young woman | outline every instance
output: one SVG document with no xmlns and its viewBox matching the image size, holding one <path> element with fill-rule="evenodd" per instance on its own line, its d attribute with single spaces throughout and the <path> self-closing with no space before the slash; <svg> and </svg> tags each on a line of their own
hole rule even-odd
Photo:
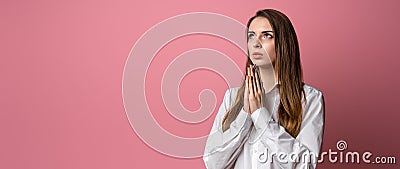
<svg viewBox="0 0 400 169">
<path fill-rule="evenodd" d="M 246 169 L 255 168 L 315 168 L 322 142 L 324 123 L 324 103 L 323 94 L 318 90 L 308 85 L 303 82 L 298 41 L 294 28 L 287 16 L 277 10 L 267 9 L 258 11 L 248 22 L 247 27 L 248 57 L 245 77 L 241 86 L 227 90 L 208 138 L 203 158 L 206 167 L 211 169 L 234 168 Z"/>
</svg>

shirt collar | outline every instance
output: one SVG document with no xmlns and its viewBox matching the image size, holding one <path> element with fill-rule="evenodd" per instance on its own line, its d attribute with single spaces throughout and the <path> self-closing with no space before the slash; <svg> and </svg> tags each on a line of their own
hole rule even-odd
<svg viewBox="0 0 400 169">
<path fill-rule="evenodd" d="M 281 85 L 276 81 L 272 88 L 268 91 L 265 93 L 271 93 L 269 92 L 274 91 Z"/>
</svg>

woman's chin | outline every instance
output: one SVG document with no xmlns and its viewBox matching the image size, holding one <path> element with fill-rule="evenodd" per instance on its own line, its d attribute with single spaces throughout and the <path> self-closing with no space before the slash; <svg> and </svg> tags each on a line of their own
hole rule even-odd
<svg viewBox="0 0 400 169">
<path fill-rule="evenodd" d="M 255 61 L 252 61 L 254 65 L 255 63 L 258 67 L 265 68 L 273 67 L 273 64 L 271 62 L 263 60 L 262 61 L 258 60 L 253 60 Z"/>
</svg>

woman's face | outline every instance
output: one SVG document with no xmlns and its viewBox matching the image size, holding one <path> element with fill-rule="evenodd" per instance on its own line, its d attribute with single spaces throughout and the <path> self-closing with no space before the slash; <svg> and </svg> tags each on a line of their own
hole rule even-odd
<svg viewBox="0 0 400 169">
<path fill-rule="evenodd" d="M 255 17 L 257 18 L 253 19 L 249 26 L 248 35 L 247 33 L 248 39 L 248 44 L 249 56 L 252 62 L 258 66 L 263 67 L 268 66 L 275 65 L 276 55 L 274 41 L 274 33 L 272 29 L 272 27 L 269 22 L 265 17 Z"/>
</svg>

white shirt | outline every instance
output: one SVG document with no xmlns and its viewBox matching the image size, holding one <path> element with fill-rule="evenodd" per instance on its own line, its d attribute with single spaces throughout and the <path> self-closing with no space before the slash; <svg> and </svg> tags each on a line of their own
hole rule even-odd
<svg viewBox="0 0 400 169">
<path fill-rule="evenodd" d="M 285 131 L 285 128 L 278 124 L 278 118 L 277 111 L 280 103 L 279 98 L 278 83 L 270 91 L 265 94 L 266 98 L 266 104 L 249 115 L 242 108 L 235 121 L 232 122 L 229 129 L 224 132 L 222 130 L 222 120 L 230 106 L 234 104 L 239 87 L 227 89 L 222 103 L 217 114 L 206 145 L 203 159 L 207 168 L 212 169 L 233 168 L 237 169 L 270 168 L 294 168 L 298 169 L 311 168 L 316 168 L 316 160 L 320 152 L 323 134 L 324 122 L 324 101 L 322 92 L 310 86 L 305 84 L 304 88 L 306 99 L 306 105 L 302 99 L 303 111 L 303 115 L 300 133 L 294 139 L 290 134 Z M 296 156 L 301 161 L 295 162 Z M 315 160 L 311 158 L 314 153 Z M 310 158 L 302 158 L 305 156 Z M 311 161 L 306 161 L 312 159 Z"/>
</svg>

